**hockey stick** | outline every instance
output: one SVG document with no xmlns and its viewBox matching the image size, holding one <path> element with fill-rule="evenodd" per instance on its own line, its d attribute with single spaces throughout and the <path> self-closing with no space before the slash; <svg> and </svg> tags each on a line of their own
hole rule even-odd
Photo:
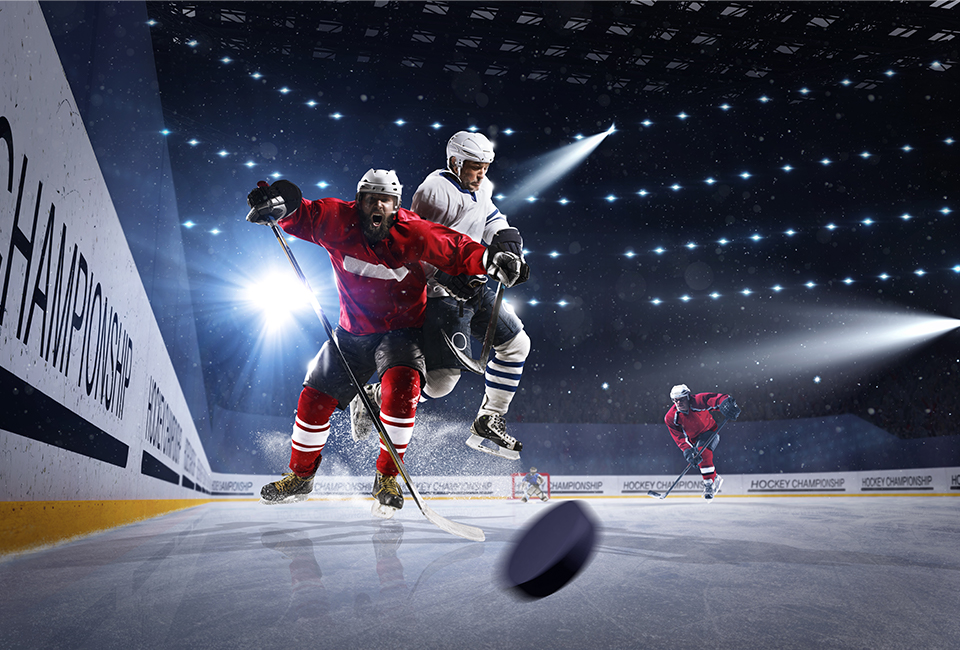
<svg viewBox="0 0 960 650">
<path fill-rule="evenodd" d="M 690 469 L 694 466 L 694 462 L 690 462 L 676 480 L 665 493 L 661 493 L 651 490 L 647 492 L 647 496 L 659 499 L 664 499 L 676 486 Z M 715 437 L 719 435 L 719 432 L 727 422 L 726 418 L 722 423 L 719 424 L 702 448 L 697 447 L 702 450 L 707 448 L 713 441 Z"/>
<path fill-rule="evenodd" d="M 458 348 L 448 334 L 442 330 L 441 332 L 448 346 L 460 362 L 469 370 L 481 376 L 485 374 L 485 370 L 492 346 L 503 298 L 504 288 L 503 283 L 499 283 L 491 319 L 487 326 L 483 343 L 482 351 L 479 359 L 475 360 L 470 357 L 467 352 Z"/>
<path fill-rule="evenodd" d="M 451 521 L 434 512 L 424 501 L 415 487 L 396 449 L 361 385 L 347 361 L 335 337 L 334 332 L 310 286 L 307 279 L 286 242 L 275 220 L 271 218 L 270 227 L 306 290 L 314 310 L 322 324 L 330 342 L 358 393 L 363 404 L 375 426 L 382 441 L 405 482 L 415 502 L 427 520 L 447 532 L 474 541 L 484 541 L 485 535 L 481 529 Z"/>
</svg>

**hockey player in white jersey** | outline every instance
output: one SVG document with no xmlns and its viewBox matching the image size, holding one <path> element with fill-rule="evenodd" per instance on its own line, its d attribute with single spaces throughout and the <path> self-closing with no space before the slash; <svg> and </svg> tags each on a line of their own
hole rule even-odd
<svg viewBox="0 0 960 650">
<path fill-rule="evenodd" d="M 530 497 L 537 497 L 546 502 L 549 498 L 543 489 L 545 478 L 537 472 L 537 468 L 531 467 L 528 473 L 524 476 L 522 480 L 524 492 L 521 501 L 526 503 Z"/>
<path fill-rule="evenodd" d="M 482 134 L 462 131 L 452 135 L 446 146 L 446 168 L 437 170 L 428 175 L 414 195 L 411 209 L 424 219 L 445 225 L 468 236 L 475 241 L 502 246 L 523 259 L 523 244 L 519 233 L 493 203 L 491 183 L 486 180 L 486 174 L 495 156 L 492 143 Z M 451 276 L 425 263 L 428 281 L 426 318 L 424 325 L 425 353 L 428 371 L 426 384 L 421 391 L 421 401 L 444 397 L 454 390 L 460 376 L 460 364 L 444 340 L 443 331 L 461 349 L 470 350 L 470 336 L 482 341 L 494 310 L 496 291 L 486 285 L 486 276 Z M 530 351 L 530 341 L 519 318 L 508 304 L 502 303 L 493 340 L 493 353 L 485 369 L 485 393 L 466 444 L 474 449 L 513 460 L 519 459 L 522 443 L 507 433 L 505 417 L 520 381 L 525 361 Z M 351 406 L 351 421 L 354 438 L 360 440 L 371 432 L 372 425 L 358 398 Z M 365 389 L 375 405 L 378 401 L 379 386 L 370 384 Z"/>
</svg>

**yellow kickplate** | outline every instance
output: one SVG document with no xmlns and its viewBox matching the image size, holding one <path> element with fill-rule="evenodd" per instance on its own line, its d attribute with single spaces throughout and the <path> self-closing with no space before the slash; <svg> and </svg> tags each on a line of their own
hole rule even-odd
<svg viewBox="0 0 960 650">
<path fill-rule="evenodd" d="M 0 502 L 0 555 L 9 554 L 60 543 L 78 537 L 200 505 L 212 501 L 208 499 L 170 499 L 164 500 L 61 501 L 46 501 Z"/>
</svg>

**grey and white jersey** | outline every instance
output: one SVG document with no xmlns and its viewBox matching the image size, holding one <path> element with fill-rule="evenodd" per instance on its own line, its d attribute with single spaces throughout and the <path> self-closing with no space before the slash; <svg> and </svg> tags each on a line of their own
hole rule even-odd
<svg viewBox="0 0 960 650">
<path fill-rule="evenodd" d="M 456 176 L 446 170 L 439 169 L 429 174 L 416 191 L 413 197 L 411 208 L 414 212 L 424 219 L 445 225 L 469 237 L 475 241 L 489 244 L 496 232 L 509 226 L 505 215 L 501 213 L 492 200 L 492 184 L 485 179 L 477 192 L 471 192 L 462 188 Z M 433 278 L 436 268 L 430 265 L 423 263 L 428 279 L 428 298 L 448 296 L 447 292 L 436 284 Z"/>
</svg>

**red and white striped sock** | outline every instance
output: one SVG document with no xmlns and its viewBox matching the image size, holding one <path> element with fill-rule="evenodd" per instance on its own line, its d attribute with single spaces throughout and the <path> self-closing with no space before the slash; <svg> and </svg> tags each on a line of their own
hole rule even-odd
<svg viewBox="0 0 960 650">
<path fill-rule="evenodd" d="M 402 366 L 395 366 L 384 373 L 381 379 L 381 390 L 382 398 L 380 419 L 401 460 L 412 438 L 416 411 L 420 394 L 420 375 L 415 369 Z M 377 471 L 386 475 L 395 476 L 400 472 L 381 440 L 379 455 L 377 461 Z"/>
<path fill-rule="evenodd" d="M 321 453 L 329 435 L 330 429 L 329 420 L 337 405 L 337 400 L 306 385 L 302 390 L 299 398 L 295 424 L 293 429 L 290 468 L 296 475 L 302 478 L 313 476 L 316 472 L 321 460 Z"/>
</svg>

